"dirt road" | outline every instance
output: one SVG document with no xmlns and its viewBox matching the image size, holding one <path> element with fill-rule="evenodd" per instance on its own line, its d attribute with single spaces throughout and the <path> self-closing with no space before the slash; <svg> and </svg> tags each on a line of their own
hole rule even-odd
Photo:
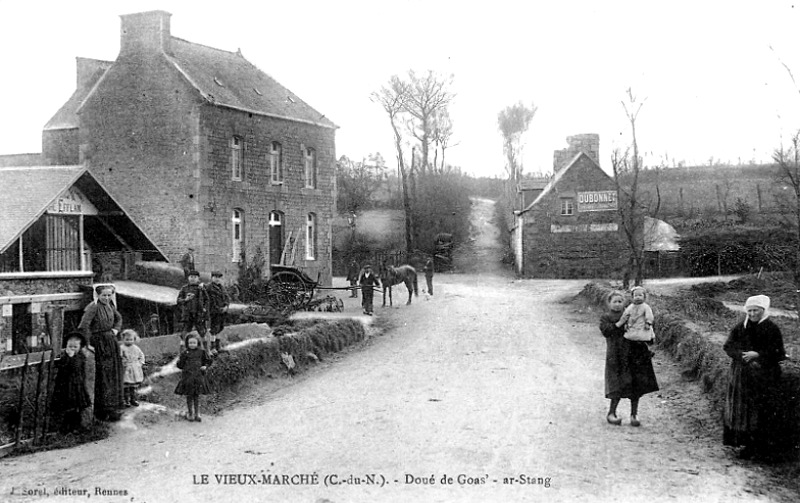
<svg viewBox="0 0 800 503">
<path fill-rule="evenodd" d="M 763 474 L 731 458 L 718 442 L 699 438 L 680 422 L 668 402 L 677 372 L 658 358 L 656 370 L 664 391 L 642 398 L 639 429 L 628 425 L 627 403 L 620 404 L 623 426 L 607 425 L 603 383 L 604 342 L 594 322 L 561 300 L 581 290 L 581 281 L 518 281 L 503 275 L 437 275 L 435 298 L 416 297 L 412 305 L 376 310 L 379 323 L 394 327 L 361 349 L 317 368 L 288 386 L 248 397 L 249 404 L 195 424 L 172 419 L 126 431 L 93 445 L 0 461 L 0 501 L 83 501 L 86 497 L 54 496 L 55 488 L 87 489 L 93 501 L 165 502 L 182 501 L 362 502 L 537 501 L 791 501 L 791 496 L 777 489 L 756 495 L 750 488 L 755 479 L 763 487 Z M 47 490 L 49 496 L 11 496 L 12 490 Z M 95 488 L 127 491 L 120 497 L 95 496 Z M 358 312 L 356 302 L 347 298 L 347 310 Z"/>
</svg>

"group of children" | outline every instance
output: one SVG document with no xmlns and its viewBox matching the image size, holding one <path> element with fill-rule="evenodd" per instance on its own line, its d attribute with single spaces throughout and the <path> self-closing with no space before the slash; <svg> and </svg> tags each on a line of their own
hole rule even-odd
<svg viewBox="0 0 800 503">
<path fill-rule="evenodd" d="M 76 332 L 68 336 L 64 352 L 56 362 L 56 373 L 53 400 L 53 413 L 60 417 L 61 431 L 65 433 L 83 430 L 82 421 L 82 411 L 92 404 L 86 385 L 86 356 L 83 351 L 87 346 L 86 340 L 83 334 Z M 185 348 L 181 353 L 176 366 L 182 371 L 174 393 L 186 396 L 187 410 L 186 420 L 201 422 L 199 412 L 199 394 L 210 394 L 210 388 L 206 376 L 206 370 L 213 361 L 207 351 L 203 349 L 198 333 L 193 331 L 188 334 L 185 341 Z M 143 367 L 145 362 L 144 352 L 136 345 L 139 336 L 132 328 L 122 331 L 122 343 L 120 349 L 123 366 L 123 395 L 125 407 L 138 407 L 137 390 L 144 381 Z"/>
<path fill-rule="evenodd" d="M 212 283 L 207 287 L 199 282 L 199 272 L 192 270 L 187 273 L 188 283 L 180 290 L 177 301 L 181 324 L 181 351 L 177 364 L 181 372 L 180 380 L 175 389 L 175 393 L 186 396 L 187 408 L 186 420 L 199 422 L 199 394 L 209 394 L 210 390 L 205 371 L 212 362 L 211 356 L 220 351 L 220 342 L 216 336 L 224 327 L 224 317 L 231 301 L 222 283 L 222 273 L 216 271 L 212 273 Z M 88 345 L 85 336 L 79 332 L 68 335 L 64 352 L 56 363 L 56 372 L 53 399 L 53 412 L 60 417 L 61 431 L 65 433 L 82 430 L 82 411 L 91 405 L 92 401 L 86 385 L 86 356 L 84 352 Z M 136 343 L 139 339 L 138 333 L 130 328 L 121 332 L 120 356 L 122 361 L 123 405 L 127 407 L 138 407 L 137 392 L 144 380 L 145 355 Z M 205 344 L 206 324 L 208 320 L 210 327 L 210 340 Z"/>
<path fill-rule="evenodd" d="M 61 431 L 65 433 L 82 430 L 82 411 L 93 404 L 86 385 L 86 356 L 84 351 L 88 346 L 85 336 L 79 332 L 68 334 L 64 351 L 56 363 L 56 371 L 52 406 L 54 414 L 60 417 Z M 123 406 L 128 407 L 139 407 L 136 397 L 137 390 L 144 380 L 143 368 L 145 361 L 144 353 L 136 344 L 139 338 L 137 333 L 130 328 L 121 333 L 120 355 L 122 360 L 123 378 Z"/>
</svg>

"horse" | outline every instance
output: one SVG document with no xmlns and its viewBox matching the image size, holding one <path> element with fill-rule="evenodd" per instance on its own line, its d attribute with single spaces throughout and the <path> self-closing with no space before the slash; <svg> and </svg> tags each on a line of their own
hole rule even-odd
<svg viewBox="0 0 800 503">
<path fill-rule="evenodd" d="M 383 307 L 386 307 L 386 293 L 388 288 L 390 307 L 392 306 L 392 286 L 404 283 L 408 291 L 408 300 L 406 305 L 411 305 L 412 291 L 418 298 L 418 290 L 417 273 L 413 266 L 407 265 L 402 265 L 397 267 L 389 266 L 384 268 L 380 276 L 381 283 L 383 287 Z"/>
</svg>

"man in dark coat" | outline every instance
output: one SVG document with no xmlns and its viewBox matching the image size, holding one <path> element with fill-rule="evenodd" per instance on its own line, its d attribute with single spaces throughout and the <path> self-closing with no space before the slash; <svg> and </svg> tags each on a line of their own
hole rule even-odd
<svg viewBox="0 0 800 503">
<path fill-rule="evenodd" d="M 360 269 L 355 259 L 352 259 L 350 263 L 348 270 L 346 279 L 349 283 L 351 288 L 351 298 L 358 298 L 357 290 L 357 286 L 359 277 Z"/>
<path fill-rule="evenodd" d="M 374 287 L 381 288 L 381 282 L 377 275 L 373 272 L 370 264 L 365 264 L 358 281 L 362 290 L 362 306 L 364 310 L 364 314 L 371 315 L 373 314 L 373 305 Z"/>
<path fill-rule="evenodd" d="M 225 315 L 230 304 L 230 298 L 222 282 L 223 273 L 219 271 L 212 271 L 212 283 L 209 285 L 208 290 L 210 313 L 210 343 L 214 352 L 220 351 L 220 341 L 216 336 L 223 330 Z"/>
<path fill-rule="evenodd" d="M 209 350 L 205 342 L 206 324 L 209 307 L 209 301 L 208 292 L 204 285 L 200 283 L 199 272 L 193 270 L 188 273 L 188 283 L 181 288 L 177 298 L 177 305 L 179 312 L 181 325 L 180 338 L 183 346 L 185 335 L 193 329 L 197 331 L 207 351 Z"/>
</svg>

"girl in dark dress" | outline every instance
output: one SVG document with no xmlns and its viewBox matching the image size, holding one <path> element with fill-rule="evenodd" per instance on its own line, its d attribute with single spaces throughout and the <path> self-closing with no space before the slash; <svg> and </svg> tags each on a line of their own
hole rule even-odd
<svg viewBox="0 0 800 503">
<path fill-rule="evenodd" d="M 95 379 L 94 412 L 95 417 L 100 420 L 115 421 L 120 418 L 123 401 L 123 368 L 119 345 L 116 336 L 121 328 L 122 319 L 112 303 L 113 288 L 106 286 L 100 288 L 98 299 L 87 306 L 78 328 L 87 338 L 95 353 Z"/>
<path fill-rule="evenodd" d="M 781 331 L 768 317 L 770 298 L 761 294 L 747 299 L 745 306 L 747 317 L 733 328 L 723 348 L 731 359 L 729 382 L 723 419 L 724 425 L 723 444 L 733 446 L 745 446 L 738 455 L 745 458 L 767 454 L 773 449 L 769 438 L 770 420 L 777 411 L 777 392 L 781 376 L 780 362 L 786 358 Z"/>
<path fill-rule="evenodd" d="M 81 350 L 87 345 L 84 336 L 78 332 L 68 335 L 65 351 L 55 363 L 56 372 L 52 403 L 53 416 L 60 419 L 60 430 L 63 434 L 81 429 L 81 412 L 92 404 L 86 385 L 86 359 Z"/>
<path fill-rule="evenodd" d="M 186 420 L 200 422 L 199 409 L 199 395 L 211 393 L 206 377 L 206 369 L 213 362 L 206 351 L 200 347 L 200 339 L 197 332 L 190 332 L 186 338 L 185 344 L 186 348 L 182 353 L 177 363 L 177 367 L 182 370 L 180 380 L 175 390 L 176 394 L 185 395 L 187 404 Z"/>
<path fill-rule="evenodd" d="M 652 364 L 650 351 L 646 343 L 624 339 L 625 327 L 617 325 L 620 321 L 625 305 L 625 296 L 619 292 L 612 292 L 606 299 L 608 309 L 600 318 L 600 329 L 607 343 L 605 374 L 605 397 L 611 400 L 606 420 L 611 424 L 620 425 L 622 421 L 616 414 L 617 406 L 622 398 L 629 398 L 631 402 L 630 425 L 641 426 L 638 417 L 638 406 L 641 395 L 659 390 Z"/>
</svg>

